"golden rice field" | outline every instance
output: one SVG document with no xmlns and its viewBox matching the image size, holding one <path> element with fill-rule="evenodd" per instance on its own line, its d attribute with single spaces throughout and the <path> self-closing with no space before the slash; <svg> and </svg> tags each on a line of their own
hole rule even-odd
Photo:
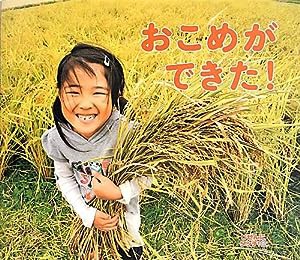
<svg viewBox="0 0 300 260">
<path fill-rule="evenodd" d="M 74 216 L 55 188 L 51 164 L 41 146 L 40 137 L 44 131 L 53 125 L 51 107 L 56 95 L 56 71 L 59 61 L 78 42 L 85 42 L 104 46 L 119 57 L 124 64 L 127 86 L 125 95 L 143 126 L 158 127 L 152 122 L 166 122 L 167 127 L 155 128 L 161 139 L 186 141 L 172 150 L 162 142 L 158 144 L 167 149 L 158 151 L 171 156 L 184 158 L 182 177 L 170 180 L 160 179 L 144 197 L 142 204 L 142 232 L 146 246 L 145 259 L 300 259 L 300 197 L 299 193 L 300 131 L 300 5 L 269 0 L 253 1 L 206 0 L 198 1 L 148 1 L 91 1 L 74 0 L 26 8 L 2 12 L 1 44 L 0 179 L 3 198 L 0 204 L 0 259 L 77 259 L 77 255 L 68 249 L 67 242 Z M 146 38 L 141 33 L 152 21 L 159 30 L 165 27 L 172 31 L 168 50 L 147 52 L 142 49 L 141 44 Z M 230 51 L 210 50 L 207 45 L 210 34 L 209 26 L 221 27 L 224 22 L 237 33 L 237 46 Z M 247 39 L 244 33 L 257 23 L 264 32 L 274 20 L 278 27 L 274 32 L 276 39 L 273 43 L 268 39 L 262 51 L 244 50 Z M 202 89 L 200 70 L 207 61 L 215 62 L 222 68 L 221 81 L 215 92 Z M 235 91 L 230 88 L 234 75 L 230 69 L 242 60 L 249 68 L 258 70 L 256 76 L 244 75 L 241 80 L 258 86 L 258 90 L 246 90 L 240 84 Z M 188 84 L 188 89 L 183 91 L 174 86 L 174 71 L 166 71 L 166 65 L 191 63 L 195 65 L 193 77 L 182 74 L 181 81 Z M 267 239 L 268 247 L 254 247 L 244 246 L 240 243 L 242 235 L 264 233 Z M 189 140 L 193 140 L 196 127 L 194 123 L 205 127 L 201 158 L 193 151 Z M 177 43 L 180 39 L 189 44 L 200 43 L 202 48 L 195 52 L 187 52 L 178 48 Z M 180 25 L 199 25 L 197 33 L 185 33 L 180 30 Z M 274 72 L 270 80 L 267 70 L 267 64 L 271 59 L 274 63 Z M 271 91 L 266 87 L 270 81 L 275 85 Z M 200 164 L 203 160 L 213 162 L 210 166 Z M 237 145 L 226 146 L 229 139 Z M 171 132 L 172 125 L 182 126 Z M 231 43 L 227 37 L 223 44 Z"/>
</svg>

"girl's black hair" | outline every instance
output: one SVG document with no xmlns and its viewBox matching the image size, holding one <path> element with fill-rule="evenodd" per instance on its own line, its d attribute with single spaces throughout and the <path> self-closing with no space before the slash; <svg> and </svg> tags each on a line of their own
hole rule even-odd
<svg viewBox="0 0 300 260">
<path fill-rule="evenodd" d="M 124 108 L 127 104 L 127 100 L 123 96 L 125 84 L 123 69 L 119 60 L 112 54 L 108 51 L 100 47 L 87 44 L 79 43 L 71 50 L 71 52 L 64 57 L 59 64 L 57 74 L 57 88 L 61 91 L 64 82 L 69 80 L 72 71 L 76 78 L 75 67 L 82 69 L 90 75 L 95 75 L 95 73 L 91 67 L 86 63 L 94 63 L 103 65 L 104 69 L 104 74 L 109 86 L 111 89 L 112 104 L 122 113 L 124 112 Z M 71 148 L 77 150 L 67 141 L 59 123 L 62 123 L 70 126 L 69 122 L 65 118 L 62 112 L 61 103 L 59 97 L 56 97 L 52 109 L 55 124 L 59 134 L 63 141 Z"/>
</svg>

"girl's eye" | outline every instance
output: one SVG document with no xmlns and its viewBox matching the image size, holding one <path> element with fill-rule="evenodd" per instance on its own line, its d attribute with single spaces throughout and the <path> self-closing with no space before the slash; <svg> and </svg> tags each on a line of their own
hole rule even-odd
<svg viewBox="0 0 300 260">
<path fill-rule="evenodd" d="M 107 93 L 103 92 L 95 92 L 94 95 L 107 95 Z"/>
<path fill-rule="evenodd" d="M 66 94 L 73 95 L 78 95 L 81 93 L 74 91 L 68 91 L 70 92 L 66 92 Z"/>
</svg>

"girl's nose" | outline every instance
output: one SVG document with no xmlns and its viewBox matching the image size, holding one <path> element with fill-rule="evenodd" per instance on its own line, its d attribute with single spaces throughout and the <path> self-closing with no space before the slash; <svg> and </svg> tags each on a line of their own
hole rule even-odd
<svg viewBox="0 0 300 260">
<path fill-rule="evenodd" d="M 84 110 L 92 108 L 93 104 L 89 99 L 82 99 L 79 105 L 79 107 L 82 109 L 86 109 Z"/>
</svg>

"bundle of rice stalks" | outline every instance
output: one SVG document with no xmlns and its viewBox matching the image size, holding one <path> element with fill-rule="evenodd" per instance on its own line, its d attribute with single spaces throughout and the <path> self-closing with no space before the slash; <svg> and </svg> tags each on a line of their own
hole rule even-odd
<svg viewBox="0 0 300 260">
<path fill-rule="evenodd" d="M 220 190 L 227 195 L 226 207 L 235 206 L 240 202 L 232 196 L 233 190 L 228 190 L 228 187 L 236 187 L 236 189 L 246 189 L 255 185 L 256 180 L 255 171 L 260 160 L 262 152 L 258 148 L 252 131 L 239 116 L 240 112 L 246 109 L 244 104 L 247 99 L 243 98 L 238 99 L 229 94 L 211 93 L 204 94 L 198 99 L 190 97 L 182 93 L 170 89 L 157 91 L 152 88 L 152 101 L 145 109 L 134 110 L 142 101 L 132 101 L 131 106 L 127 108 L 127 119 L 121 123 L 119 138 L 112 163 L 109 169 L 111 179 L 118 185 L 133 178 L 143 176 L 152 178 L 154 186 L 159 184 L 161 189 L 165 189 L 174 194 L 179 194 L 187 200 L 194 199 L 190 196 L 195 190 L 195 186 L 187 190 L 188 185 L 192 180 L 203 197 L 211 199 L 220 197 Z M 83 227 L 79 218 L 74 221 L 73 232 L 71 242 L 71 248 L 81 256 L 96 253 L 97 257 L 105 255 L 111 257 L 108 259 L 119 259 L 116 249 L 118 244 L 125 249 L 129 247 L 128 243 L 130 236 L 127 231 L 123 215 L 124 209 L 120 203 L 96 199 L 93 203 L 94 207 L 111 215 L 120 214 L 120 220 L 121 224 L 117 231 L 101 232 L 94 228 L 90 229 Z M 137 122 L 131 131 L 128 131 L 129 118 L 133 118 Z M 215 187 L 208 193 L 209 182 L 215 183 Z M 245 212 L 240 212 L 236 218 L 243 216 Z"/>
</svg>

